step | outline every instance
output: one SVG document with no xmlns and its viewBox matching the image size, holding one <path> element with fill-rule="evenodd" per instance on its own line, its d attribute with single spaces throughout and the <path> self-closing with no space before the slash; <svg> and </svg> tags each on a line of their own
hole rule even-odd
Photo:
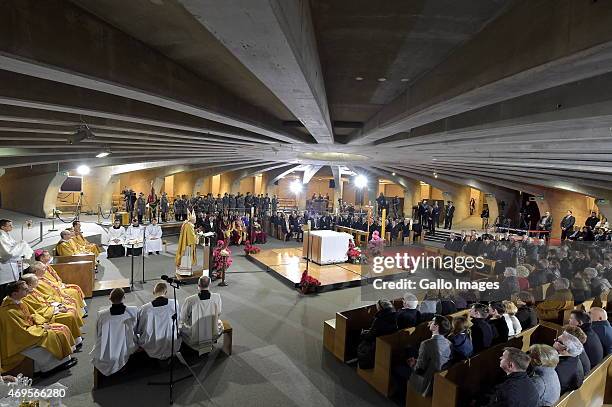
<svg viewBox="0 0 612 407">
<path fill-rule="evenodd" d="M 98 296 L 107 295 L 115 288 L 122 288 L 126 292 L 130 292 L 130 283 L 129 279 L 119 279 L 99 281 L 94 282 L 93 292 L 93 296 Z"/>
</svg>

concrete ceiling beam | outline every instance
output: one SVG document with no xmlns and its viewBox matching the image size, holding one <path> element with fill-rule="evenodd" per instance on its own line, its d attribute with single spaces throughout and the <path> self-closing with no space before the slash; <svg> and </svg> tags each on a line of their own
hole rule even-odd
<svg viewBox="0 0 612 407">
<path fill-rule="evenodd" d="M 516 2 L 510 9 L 488 25 L 460 48 L 410 86 L 408 90 L 387 105 L 364 125 L 363 129 L 355 134 L 351 141 L 355 144 L 368 144 L 431 122 L 505 100 L 612 71 L 612 2 L 578 2 L 570 0 L 543 0 L 536 2 Z"/>
<path fill-rule="evenodd" d="M 69 2 L 56 0 L 51 0 L 41 3 L 34 0 L 10 0 L 0 3 L 0 68 L 40 78 L 107 93 L 177 111 L 254 132 L 281 141 L 299 143 L 304 142 L 300 136 L 291 134 L 281 127 L 280 121 L 257 107 L 249 105 L 218 85 L 203 79 L 140 42 Z"/>
<path fill-rule="evenodd" d="M 333 143 L 334 139 L 323 78 L 311 16 L 309 2 L 304 0 L 178 0 L 182 5 L 210 32 L 285 105 L 306 128 L 318 143 Z"/>
</svg>

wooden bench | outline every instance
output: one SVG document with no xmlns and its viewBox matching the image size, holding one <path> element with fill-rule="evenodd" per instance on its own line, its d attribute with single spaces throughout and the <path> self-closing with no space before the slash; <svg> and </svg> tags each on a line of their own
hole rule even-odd
<svg viewBox="0 0 612 407">
<path fill-rule="evenodd" d="M 83 293 L 86 298 L 91 298 L 93 295 L 93 291 L 95 276 L 95 270 L 93 262 L 86 260 L 79 261 L 74 261 L 62 263 L 57 263 L 51 264 L 64 283 L 69 284 L 75 284 L 79 286 L 83 292 Z"/>
<path fill-rule="evenodd" d="M 323 340 L 323 344 L 325 349 L 326 349 L 333 354 L 334 352 L 335 335 L 336 327 L 336 319 L 332 319 L 324 321 Z"/>
<path fill-rule="evenodd" d="M 16 367 L 9 371 L 2 374 L 5 375 L 11 375 L 17 377 L 20 373 L 24 376 L 29 378 L 33 378 L 34 374 L 34 360 L 27 357 L 24 358 Z"/>
<path fill-rule="evenodd" d="M 579 389 L 568 392 L 562 395 L 554 407 L 600 407 L 612 403 L 612 367 L 612 355 L 608 355 L 605 359 L 592 369 L 585 378 L 583 384 Z"/>
<path fill-rule="evenodd" d="M 331 332 L 333 329 L 333 347 L 330 345 L 328 349 L 341 361 L 346 362 L 354 359 L 357 355 L 357 347 L 359 343 L 362 329 L 367 329 L 371 326 L 376 310 L 376 305 L 372 304 L 336 313 L 335 324 L 324 322 L 324 332 L 328 331 L 328 339 L 331 339 Z M 395 308 L 398 309 L 402 307 L 402 301 L 398 299 L 393 301 Z"/>
<path fill-rule="evenodd" d="M 501 344 L 496 345 L 484 351 L 465 361 L 458 362 L 446 370 L 435 374 L 434 379 L 433 393 L 431 398 L 426 398 L 407 391 L 406 407 L 413 406 L 417 396 L 432 401 L 429 405 L 437 407 L 456 407 L 469 404 L 470 400 L 482 394 L 483 389 L 491 389 L 503 380 L 504 373 L 499 366 L 499 360 L 505 347 L 515 347 L 526 351 L 532 343 L 541 343 L 545 340 L 552 340 L 546 343 L 551 343 L 556 334 L 555 330 L 545 326 L 539 325 L 529 329 Z M 421 400 L 422 406 L 428 400 Z"/>
<path fill-rule="evenodd" d="M 389 397 L 391 391 L 392 377 L 392 370 L 394 365 L 401 357 L 405 348 L 410 347 L 418 348 L 421 342 L 431 337 L 431 332 L 429 329 L 429 322 L 423 322 L 415 327 L 404 329 L 392 334 L 383 336 L 376 338 L 375 364 L 373 369 L 365 369 L 357 368 L 358 375 L 383 395 Z M 468 316 L 469 310 L 462 310 L 447 316 L 450 322 L 455 317 Z"/>
</svg>

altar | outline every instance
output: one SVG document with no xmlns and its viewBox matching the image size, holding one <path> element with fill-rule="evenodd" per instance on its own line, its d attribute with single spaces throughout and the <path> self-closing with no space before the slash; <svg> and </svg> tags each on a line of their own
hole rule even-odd
<svg viewBox="0 0 612 407">
<path fill-rule="evenodd" d="M 305 257 L 320 265 L 334 264 L 346 262 L 348 258 L 347 254 L 349 241 L 353 238 L 351 234 L 327 230 L 321 230 L 317 231 L 305 231 L 304 234 L 303 252 Z"/>
</svg>

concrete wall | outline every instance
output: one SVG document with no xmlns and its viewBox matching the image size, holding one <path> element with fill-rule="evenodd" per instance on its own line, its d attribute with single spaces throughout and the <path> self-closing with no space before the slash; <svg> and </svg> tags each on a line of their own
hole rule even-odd
<svg viewBox="0 0 612 407">
<path fill-rule="evenodd" d="M 0 178 L 0 192 L 2 208 L 39 217 L 50 217 L 55 206 L 60 186 L 65 181 L 66 176 L 55 173 L 43 173 L 41 174 L 27 168 L 22 168 L 15 170 L 7 170 L 5 174 Z"/>
</svg>

